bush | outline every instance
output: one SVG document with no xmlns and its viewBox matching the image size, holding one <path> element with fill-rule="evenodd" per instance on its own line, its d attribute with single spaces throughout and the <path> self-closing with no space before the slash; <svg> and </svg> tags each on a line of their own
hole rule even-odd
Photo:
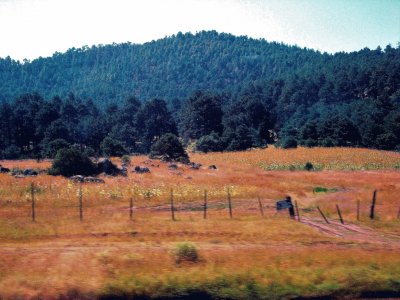
<svg viewBox="0 0 400 300">
<path fill-rule="evenodd" d="M 42 151 L 42 153 L 43 157 L 54 158 L 59 150 L 61 149 L 68 148 L 71 146 L 66 140 L 62 139 L 55 139 L 46 144 L 45 145 Z"/>
<path fill-rule="evenodd" d="M 247 127 L 242 125 L 239 125 L 236 129 L 234 133 L 230 133 L 231 137 L 230 136 L 228 145 L 225 150 L 228 151 L 240 151 L 248 149 L 252 147 L 253 145 L 253 138 L 251 130 Z"/>
<path fill-rule="evenodd" d="M 189 162 L 187 154 L 181 143 L 176 135 L 168 133 L 160 137 L 158 141 L 153 144 L 151 148 L 150 157 L 161 156 L 167 156 L 171 160 L 185 162 Z"/>
<path fill-rule="evenodd" d="M 96 175 L 96 167 L 90 159 L 89 157 L 81 153 L 77 150 L 72 148 L 62 149 L 58 151 L 53 162 L 52 166 L 49 170 L 49 175 L 61 175 L 69 177 L 75 175 Z"/>
<path fill-rule="evenodd" d="M 312 148 L 310 147 L 315 147 L 319 144 L 318 143 L 316 140 L 312 139 L 307 139 L 303 141 L 302 144 L 303 145 L 306 147 Z"/>
<path fill-rule="evenodd" d="M 131 163 L 131 159 L 129 155 L 124 155 L 121 157 L 121 161 L 122 165 L 127 166 L 129 166 Z"/>
<path fill-rule="evenodd" d="M 312 163 L 311 162 L 307 162 L 304 166 L 304 170 L 310 171 L 314 169 L 314 167 Z"/>
<path fill-rule="evenodd" d="M 316 187 L 313 189 L 314 194 L 315 193 L 324 193 L 328 191 L 328 189 L 324 187 L 318 187 L 320 186 Z"/>
<path fill-rule="evenodd" d="M 100 161 L 99 162 L 97 166 L 97 173 L 104 173 L 108 175 L 116 176 L 121 174 L 121 170 L 114 164 L 113 164 L 111 160 L 106 158 Z"/>
<path fill-rule="evenodd" d="M 100 146 L 101 150 L 105 156 L 119 156 L 119 157 L 125 154 L 127 154 L 127 151 L 124 146 L 123 143 L 118 140 L 114 139 L 110 137 L 107 137 L 102 141 Z"/>
<path fill-rule="evenodd" d="M 391 150 L 396 148 L 397 141 L 397 137 L 392 133 L 391 132 L 387 133 L 381 134 L 377 136 L 376 141 L 377 144 L 379 149 L 386 150 Z"/>
<path fill-rule="evenodd" d="M 3 151 L 3 155 L 4 159 L 16 159 L 20 158 L 21 154 L 21 152 L 19 148 L 15 145 L 10 145 Z"/>
<path fill-rule="evenodd" d="M 323 141 L 322 139 L 321 146 L 326 147 L 334 147 L 335 145 L 334 141 L 332 140 L 334 139 L 329 138 L 325 138 Z"/>
<path fill-rule="evenodd" d="M 207 153 L 207 152 L 211 152 L 222 151 L 223 149 L 223 144 L 220 137 L 214 132 L 209 135 L 203 136 L 197 141 L 196 146 L 196 150 L 201 151 Z"/>
<path fill-rule="evenodd" d="M 280 141 L 279 146 L 284 149 L 297 148 L 298 144 L 296 139 L 292 137 L 286 137 Z"/>
<path fill-rule="evenodd" d="M 182 244 L 178 244 L 175 250 L 175 260 L 177 264 L 179 264 L 183 262 L 190 262 L 194 263 L 198 261 L 199 259 L 198 251 L 194 245 L 190 243 L 180 243 Z"/>
</svg>

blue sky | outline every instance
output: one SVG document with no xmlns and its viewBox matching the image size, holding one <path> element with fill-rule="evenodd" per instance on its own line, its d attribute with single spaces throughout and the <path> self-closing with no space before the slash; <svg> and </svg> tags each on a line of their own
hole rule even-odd
<svg viewBox="0 0 400 300">
<path fill-rule="evenodd" d="M 379 45 L 383 48 L 389 43 L 396 47 L 400 41 L 400 0 L 111 0 L 0 0 L 0 57 L 10 56 L 15 59 L 33 59 L 40 56 L 50 56 L 56 51 L 62 52 L 72 47 L 80 47 L 84 45 L 103 44 L 126 42 L 141 43 L 153 40 L 181 32 L 196 32 L 202 30 L 213 30 L 292 44 L 328 52 L 347 51 L 354 51 L 367 47 L 374 49 Z"/>
</svg>

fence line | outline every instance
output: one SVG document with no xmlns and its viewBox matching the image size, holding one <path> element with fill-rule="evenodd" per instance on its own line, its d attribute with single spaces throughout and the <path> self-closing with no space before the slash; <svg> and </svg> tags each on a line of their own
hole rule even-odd
<svg viewBox="0 0 400 300">
<path fill-rule="evenodd" d="M 189 210 L 198 209 L 203 211 L 203 219 L 207 219 L 207 212 L 210 205 L 208 201 L 208 194 L 207 190 L 204 190 L 204 195 L 203 204 L 195 204 L 197 205 L 188 204 L 176 207 L 174 199 L 174 193 L 172 189 L 170 191 L 169 207 L 171 214 L 171 219 L 176 222 L 176 217 L 175 212 Z M 328 219 L 319 206 L 313 207 L 299 208 L 297 201 L 294 201 L 294 206 L 292 203 L 289 209 L 290 215 L 293 219 L 297 215 L 297 220 L 301 223 L 300 214 L 300 210 L 304 213 L 310 213 L 317 210 L 327 224 L 330 224 Z M 37 203 L 35 195 L 36 189 L 33 181 L 30 185 L 31 207 L 31 216 L 32 222 L 36 222 L 36 217 Z M 79 210 L 79 217 L 80 221 L 83 221 L 83 209 L 84 203 L 83 196 L 82 183 L 81 183 L 78 190 Z M 257 196 L 258 204 L 258 208 L 260 212 L 261 218 L 265 218 L 264 209 L 277 209 L 276 205 L 263 205 L 259 196 Z M 231 191 L 228 186 L 227 191 L 227 205 L 230 219 L 233 219 L 233 211 Z M 377 196 L 377 190 L 374 190 L 370 210 L 370 219 L 375 220 L 375 212 Z M 166 204 L 162 205 L 144 206 L 136 206 L 134 210 L 167 208 Z M 129 219 L 133 221 L 133 197 L 129 197 Z M 344 226 L 344 219 L 342 213 L 338 204 L 336 204 L 336 210 L 340 221 Z M 360 219 L 360 200 L 357 198 L 356 218 L 358 222 Z M 400 207 L 396 206 L 397 210 L 396 219 L 400 219 Z M 73 208 L 77 206 L 69 205 L 67 206 L 59 206 L 56 208 Z M 380 206 L 391 207 L 396 207 L 393 205 L 384 205 L 380 204 Z M 89 209 L 95 207 L 85 206 Z M 291 199 L 288 195 L 285 199 Z M 219 204 L 223 203 L 222 200 Z"/>
</svg>

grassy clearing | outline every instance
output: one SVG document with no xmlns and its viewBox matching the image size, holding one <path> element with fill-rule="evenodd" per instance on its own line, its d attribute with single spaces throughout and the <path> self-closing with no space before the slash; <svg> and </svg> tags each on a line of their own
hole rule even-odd
<svg viewBox="0 0 400 300">
<path fill-rule="evenodd" d="M 223 158 L 228 160 L 237 164 L 248 165 L 255 167 L 259 167 L 267 171 L 303 171 L 308 161 L 313 165 L 314 171 L 327 170 L 347 171 L 366 170 L 395 169 L 400 169 L 400 153 L 358 148 L 324 148 L 318 147 L 312 148 L 282 149 L 271 147 L 266 149 L 259 149 L 248 151 L 233 153 L 225 153 L 207 154 L 206 160 L 210 163 L 214 160 L 219 162 Z M 194 158 L 200 158 L 202 154 L 195 154 Z"/>
<path fill-rule="evenodd" d="M 104 177 L 106 184 L 83 184 L 83 222 L 79 222 L 78 197 L 79 186 L 61 177 L 54 177 L 41 174 L 37 177 L 19 179 L 0 173 L 0 296 L 7 299 L 40 297 L 91 298 L 172 297 L 234 299 L 278 299 L 302 296 L 356 296 L 368 292 L 400 293 L 400 257 L 399 252 L 400 222 L 397 218 L 400 189 L 400 172 L 394 169 L 400 158 L 398 153 L 356 149 L 304 149 L 285 150 L 269 149 L 231 153 L 193 154 L 191 160 L 203 164 L 202 170 L 194 170 L 182 165 L 175 171 L 168 170 L 167 164 L 157 162 L 156 166 L 150 166 L 151 173 L 138 175 L 130 172 L 128 177 Z M 319 222 L 323 222 L 315 208 L 318 204 L 330 220 L 337 221 L 336 203 L 340 206 L 346 224 L 372 230 L 380 240 L 336 236 L 289 219 L 287 212 L 276 213 L 274 202 L 290 194 L 299 204 L 302 217 Z M 302 169 L 308 160 L 320 171 L 267 171 L 259 164 L 286 166 L 298 164 Z M 0 162 L 8 168 L 27 166 L 38 169 L 44 169 L 50 162 L 19 161 L 15 162 Z M 36 223 L 31 222 L 30 183 L 35 183 Z M 374 189 L 378 190 L 375 221 L 369 220 L 369 210 Z M 169 196 L 173 188 L 177 222 L 170 221 Z M 229 187 L 233 204 L 233 220 L 229 218 L 227 206 L 227 191 Z M 203 206 L 204 190 L 208 190 L 208 209 L 207 220 L 203 220 Z M 131 157 L 132 166 L 146 165 L 147 157 Z M 133 221 L 129 221 L 129 200 L 132 196 L 134 205 Z M 358 199 L 361 205 L 361 220 L 357 222 L 356 211 Z M 348 171 L 374 166 L 383 170 L 365 171 Z M 261 218 L 257 196 L 262 200 L 265 217 Z M 217 170 L 208 170 L 210 164 L 217 165 Z"/>
</svg>

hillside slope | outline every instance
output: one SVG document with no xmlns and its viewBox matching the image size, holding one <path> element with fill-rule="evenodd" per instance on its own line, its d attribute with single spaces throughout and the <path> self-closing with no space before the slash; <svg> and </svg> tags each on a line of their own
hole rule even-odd
<svg viewBox="0 0 400 300">
<path fill-rule="evenodd" d="M 35 59 L 31 62 L 20 63 L 8 58 L 0 59 L 0 100 L 11 100 L 24 93 L 37 92 L 47 98 L 57 95 L 64 97 L 70 92 L 74 92 L 78 97 L 91 98 L 101 103 L 121 101 L 132 95 L 144 100 L 151 98 L 160 97 L 169 100 L 176 98 L 185 98 L 197 89 L 219 91 L 234 90 L 254 81 L 284 78 L 295 74 L 310 75 L 325 69 L 337 70 L 350 67 L 355 68 L 368 68 L 388 58 L 380 52 L 366 50 L 353 54 L 338 54 L 334 56 L 296 47 L 263 40 L 258 40 L 210 31 L 196 34 L 179 34 L 159 40 L 139 45 L 127 43 L 68 49 L 67 53 L 55 53 L 52 57 Z"/>
</svg>

